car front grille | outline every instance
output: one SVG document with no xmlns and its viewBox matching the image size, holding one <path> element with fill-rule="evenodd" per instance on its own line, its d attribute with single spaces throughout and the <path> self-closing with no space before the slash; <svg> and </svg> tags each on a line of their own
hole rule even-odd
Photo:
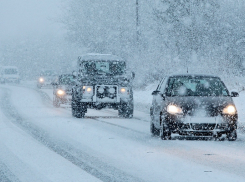
<svg viewBox="0 0 245 182">
<path fill-rule="evenodd" d="M 111 85 L 107 86 L 101 85 L 102 86 L 97 86 L 96 88 L 96 92 L 97 98 L 103 99 L 104 98 L 109 98 L 114 99 L 117 95 L 117 86 L 109 86 Z"/>
<path fill-rule="evenodd" d="M 194 124 L 192 123 L 190 124 L 192 129 L 195 130 L 213 130 L 215 128 L 216 124 L 205 124 L 207 123 L 203 124 L 195 124 L 197 123 Z"/>
</svg>

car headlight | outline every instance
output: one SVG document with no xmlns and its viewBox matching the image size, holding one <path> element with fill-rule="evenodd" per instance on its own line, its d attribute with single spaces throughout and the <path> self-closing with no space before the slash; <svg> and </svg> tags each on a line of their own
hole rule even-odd
<svg viewBox="0 0 245 182">
<path fill-rule="evenodd" d="M 173 104 L 167 106 L 167 112 L 171 114 L 182 114 L 183 112 L 181 108 L 175 105 L 171 105 Z"/>
<path fill-rule="evenodd" d="M 127 88 L 125 87 L 121 87 L 120 89 L 120 93 L 123 94 L 127 93 Z"/>
<path fill-rule="evenodd" d="M 236 114 L 236 110 L 235 106 L 231 105 L 229 105 L 223 109 L 223 114 L 228 114 L 232 115 Z"/>
<path fill-rule="evenodd" d="M 59 95 L 64 95 L 65 93 L 66 92 L 62 90 L 58 90 L 57 93 Z"/>
<path fill-rule="evenodd" d="M 44 82 L 44 79 L 43 78 L 39 78 L 39 82 Z"/>
<path fill-rule="evenodd" d="M 83 86 L 83 94 L 90 94 L 88 95 L 93 94 L 93 86 Z"/>
</svg>

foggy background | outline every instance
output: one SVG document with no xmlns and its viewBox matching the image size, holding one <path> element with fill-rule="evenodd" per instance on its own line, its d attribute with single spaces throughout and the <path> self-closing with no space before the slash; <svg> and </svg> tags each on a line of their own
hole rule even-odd
<svg viewBox="0 0 245 182">
<path fill-rule="evenodd" d="M 54 69 L 60 72 L 71 72 L 75 67 L 76 60 L 79 55 L 89 52 L 117 54 L 127 60 L 130 69 L 136 72 L 135 82 L 137 87 L 143 87 L 148 83 L 158 80 L 166 74 L 181 73 L 195 73 L 201 73 L 216 74 L 239 85 L 244 74 L 245 40 L 245 0 L 157 0 L 153 1 L 147 0 L 138 0 L 138 6 L 136 5 L 137 0 L 66 0 L 0 0 L 0 66 L 10 65 L 19 67 L 22 79 L 33 79 L 41 69 Z M 138 23 L 136 10 L 138 8 Z"/>
</svg>

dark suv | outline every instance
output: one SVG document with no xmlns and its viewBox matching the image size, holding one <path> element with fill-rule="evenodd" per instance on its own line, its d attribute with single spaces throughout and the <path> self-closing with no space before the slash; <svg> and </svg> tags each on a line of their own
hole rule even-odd
<svg viewBox="0 0 245 182">
<path fill-rule="evenodd" d="M 153 91 L 153 102 L 150 110 L 151 120 L 150 128 L 153 135 L 160 134 L 161 139 L 170 139 L 172 133 L 176 133 L 180 135 L 191 136 L 209 136 L 220 137 L 225 133 L 229 141 L 234 141 L 237 137 L 237 126 L 238 114 L 232 98 L 238 96 L 238 92 L 229 92 L 225 85 L 219 77 L 204 75 L 186 75 L 176 75 L 170 76 L 162 80 L 155 91 Z"/>
<path fill-rule="evenodd" d="M 127 74 L 126 69 L 126 62 L 121 58 L 114 55 L 106 54 L 87 54 L 78 58 L 76 75 L 77 79 L 77 85 L 73 88 L 72 93 L 72 115 L 79 118 L 84 117 L 86 112 L 87 112 L 87 108 L 99 109 L 106 108 L 112 108 L 118 110 L 118 114 L 123 117 L 130 118 L 133 116 L 133 99 L 132 80 L 134 77 L 134 73 Z"/>
</svg>

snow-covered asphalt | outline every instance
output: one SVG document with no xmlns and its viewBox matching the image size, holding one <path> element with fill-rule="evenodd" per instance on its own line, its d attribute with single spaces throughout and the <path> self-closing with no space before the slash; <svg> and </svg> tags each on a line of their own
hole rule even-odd
<svg viewBox="0 0 245 182">
<path fill-rule="evenodd" d="M 239 129 L 237 142 L 207 140 L 177 140 L 163 141 L 157 137 L 151 137 L 149 130 L 149 113 L 136 110 L 133 119 L 117 118 L 117 111 L 107 109 L 99 111 L 93 110 L 89 110 L 85 118 L 80 119 L 72 118 L 70 108 L 54 108 L 51 101 L 52 93 L 52 89 L 36 89 L 34 84 L 25 84 L 21 85 L 0 85 L 0 181 L 21 181 L 26 182 L 40 181 L 47 182 L 52 181 L 56 182 L 103 181 L 196 181 L 245 181 L 245 134 Z M 245 96 L 241 94 L 240 99 L 235 102 L 243 101 Z"/>
</svg>

